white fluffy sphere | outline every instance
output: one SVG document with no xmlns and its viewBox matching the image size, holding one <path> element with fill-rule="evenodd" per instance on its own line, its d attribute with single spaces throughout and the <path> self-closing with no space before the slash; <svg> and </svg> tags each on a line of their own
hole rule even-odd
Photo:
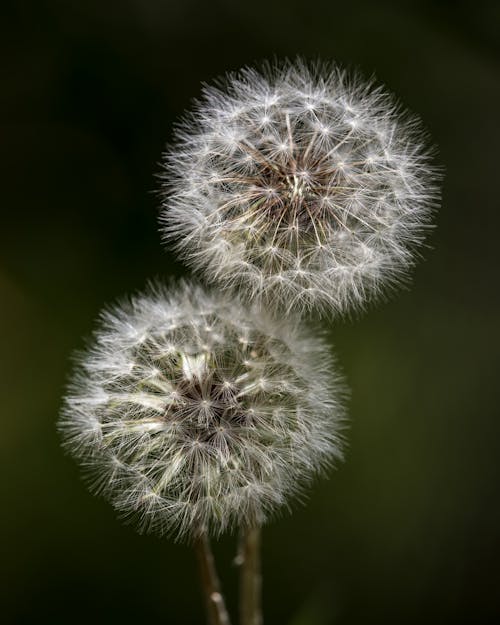
<svg viewBox="0 0 500 625">
<path fill-rule="evenodd" d="M 191 538 L 205 530 L 215 535 L 234 526 L 259 523 L 303 489 L 317 472 L 341 455 L 342 384 L 336 372 L 326 343 L 320 338 L 314 337 L 289 320 L 278 323 L 200 288 L 185 284 L 170 290 L 157 287 L 105 312 L 90 348 L 79 357 L 58 425 L 66 447 L 82 465 L 93 490 L 104 494 L 122 515 L 133 518 L 140 530 Z"/>
<path fill-rule="evenodd" d="M 165 155 L 164 200 L 161 222 L 165 240 L 174 241 L 183 258 L 209 278 L 237 291 L 243 298 L 258 301 L 280 311 L 315 309 L 329 315 L 357 310 L 404 278 L 412 265 L 438 197 L 436 170 L 430 164 L 427 140 L 417 120 L 402 112 L 392 97 L 379 88 L 330 64 L 309 65 L 299 61 L 265 66 L 261 72 L 246 68 L 204 89 L 202 98 L 178 127 L 174 143 Z"/>
</svg>

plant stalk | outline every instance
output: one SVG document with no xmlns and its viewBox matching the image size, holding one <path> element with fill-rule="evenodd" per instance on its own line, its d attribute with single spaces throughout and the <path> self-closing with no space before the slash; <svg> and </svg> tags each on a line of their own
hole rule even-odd
<svg viewBox="0 0 500 625">
<path fill-rule="evenodd" d="M 240 588 L 240 625 L 262 625 L 263 622 L 261 604 L 261 583 L 260 542 L 260 527 L 256 526 L 246 528 L 242 530 L 240 549 L 237 560 L 241 567 Z"/>
<path fill-rule="evenodd" d="M 204 532 L 199 535 L 194 544 L 198 559 L 202 587 L 205 598 L 208 621 L 210 625 L 230 625 L 230 619 L 225 605 L 225 601 L 221 591 L 221 587 L 215 566 L 215 562 L 208 538 L 206 533 Z"/>
</svg>

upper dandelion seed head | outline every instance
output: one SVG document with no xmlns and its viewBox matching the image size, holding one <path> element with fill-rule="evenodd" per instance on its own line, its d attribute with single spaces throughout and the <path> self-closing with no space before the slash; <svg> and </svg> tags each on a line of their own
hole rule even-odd
<svg viewBox="0 0 500 625">
<path fill-rule="evenodd" d="M 291 309 L 318 308 L 325 312 L 344 312 L 362 306 L 384 286 L 394 284 L 412 264 L 415 248 L 422 240 L 437 193 L 435 172 L 429 163 L 428 151 L 417 124 L 401 113 L 391 97 L 357 77 L 351 77 L 335 66 L 312 66 L 299 62 L 267 67 L 260 73 L 250 68 L 229 76 L 220 87 L 207 87 L 197 107 L 179 128 L 176 142 L 166 155 L 165 198 L 161 221 L 166 239 L 175 239 L 185 259 L 225 285 L 238 288 L 243 296 Z"/>
</svg>

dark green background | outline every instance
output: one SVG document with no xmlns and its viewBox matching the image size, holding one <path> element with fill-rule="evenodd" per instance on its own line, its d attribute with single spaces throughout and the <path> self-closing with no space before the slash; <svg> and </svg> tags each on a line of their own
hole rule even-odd
<svg viewBox="0 0 500 625">
<path fill-rule="evenodd" d="M 141 288 L 149 277 L 180 275 L 184 269 L 161 246 L 156 224 L 158 162 L 175 120 L 200 91 L 200 84 L 226 71 L 276 55 L 332 58 L 379 78 L 424 120 L 440 150 L 438 162 L 446 168 L 442 208 L 412 287 L 356 320 L 331 325 L 331 336 L 352 389 L 350 443 L 346 464 L 316 486 L 307 505 L 267 526 L 264 535 L 264 605 L 267 625 L 372 625 L 392 623 L 490 624 L 500 615 L 498 453 L 500 433 L 498 379 L 499 342 L 498 289 L 500 147 L 499 4 L 494 2 L 386 2 L 235 0 L 103 0 L 18 2 L 2 3 L 1 161 L 0 304 L 1 359 L 0 481 L 2 569 L 0 621 L 18 625 L 202 623 L 204 618 L 193 556 L 188 547 L 138 535 L 118 522 L 109 504 L 87 494 L 74 463 L 61 452 L 55 426 L 72 350 L 82 346 L 101 307 L 120 295 Z M 234 608 L 236 588 L 232 538 L 216 545 L 225 587 Z"/>
</svg>

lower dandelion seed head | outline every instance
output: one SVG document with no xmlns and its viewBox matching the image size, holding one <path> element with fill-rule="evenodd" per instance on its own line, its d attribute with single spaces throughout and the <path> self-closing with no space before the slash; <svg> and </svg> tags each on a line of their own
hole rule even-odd
<svg viewBox="0 0 500 625">
<path fill-rule="evenodd" d="M 193 113 L 179 126 L 176 142 L 166 155 L 165 197 L 161 220 L 165 239 L 174 240 L 186 260 L 227 287 L 236 288 L 242 296 L 290 310 L 317 309 L 328 314 L 349 312 L 363 306 L 386 287 L 394 286 L 413 264 L 416 248 L 421 244 L 438 196 L 435 168 L 431 167 L 426 139 L 416 120 L 401 112 L 392 97 L 358 77 L 350 76 L 334 65 L 309 65 L 299 62 L 265 67 L 261 73 L 249 68 L 220 81 L 217 87 L 208 87 Z"/>
<path fill-rule="evenodd" d="M 105 313 L 92 346 L 80 356 L 58 424 L 66 447 L 80 461 L 92 490 L 104 494 L 121 514 L 134 520 L 140 530 L 191 538 L 203 530 L 216 535 L 237 525 L 260 523 L 302 491 L 315 474 L 332 461 L 341 457 L 342 383 L 334 371 L 327 346 L 320 339 L 309 336 L 293 322 L 276 323 L 239 305 L 185 284 L 171 292 L 159 287 Z"/>
</svg>

